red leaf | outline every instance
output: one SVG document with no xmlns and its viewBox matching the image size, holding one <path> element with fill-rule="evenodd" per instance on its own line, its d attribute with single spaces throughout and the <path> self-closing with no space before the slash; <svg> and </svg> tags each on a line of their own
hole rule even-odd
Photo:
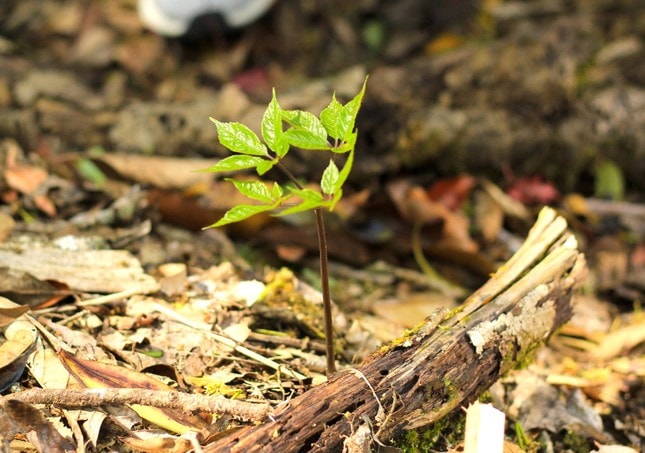
<svg viewBox="0 0 645 453">
<path fill-rule="evenodd" d="M 452 211 L 458 210 L 469 196 L 471 191 L 475 184 L 475 180 L 472 176 L 466 175 L 461 175 L 456 177 L 442 179 L 434 183 L 427 191 L 427 196 L 432 200 L 440 203 Z"/>
<path fill-rule="evenodd" d="M 539 176 L 525 177 L 515 180 L 507 190 L 508 195 L 517 200 L 525 204 L 551 204 L 559 200 L 560 195 L 557 189 L 550 183 L 545 181 Z"/>
</svg>

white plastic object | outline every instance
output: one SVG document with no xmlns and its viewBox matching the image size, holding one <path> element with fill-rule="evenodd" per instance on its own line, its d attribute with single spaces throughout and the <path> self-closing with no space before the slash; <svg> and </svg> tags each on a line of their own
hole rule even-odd
<svg viewBox="0 0 645 453">
<path fill-rule="evenodd" d="M 468 407 L 465 428 L 464 453 L 503 453 L 504 445 L 505 414 L 489 404 L 482 404 L 477 401 Z"/>
<path fill-rule="evenodd" d="M 205 14 L 216 13 L 221 15 L 227 25 L 232 28 L 238 28 L 249 24 L 258 18 L 270 8 L 275 0 L 138 0 L 138 14 L 143 23 L 154 32 L 171 37 L 177 37 L 185 34 L 188 30 L 192 21 L 197 17 Z"/>
</svg>

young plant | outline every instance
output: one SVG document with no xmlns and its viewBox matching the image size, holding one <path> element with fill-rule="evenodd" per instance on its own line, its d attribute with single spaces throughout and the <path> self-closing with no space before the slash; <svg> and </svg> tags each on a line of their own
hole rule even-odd
<svg viewBox="0 0 645 453">
<path fill-rule="evenodd" d="M 360 92 L 351 100 L 343 105 L 333 95 L 330 103 L 320 113 L 319 117 L 307 111 L 281 109 L 274 91 L 261 122 L 261 139 L 244 124 L 233 122 L 221 122 L 211 118 L 217 128 L 219 142 L 234 153 L 204 171 L 217 172 L 229 172 L 253 168 L 260 177 L 274 167 L 282 171 L 290 183 L 283 185 L 275 181 L 270 183 L 226 178 L 244 195 L 255 202 L 251 204 L 240 204 L 227 211 L 221 219 L 206 228 L 217 227 L 243 220 L 259 213 L 269 211 L 278 216 L 282 216 L 312 210 L 315 215 L 319 246 L 321 286 L 322 290 L 326 347 L 327 376 L 336 371 L 334 356 L 332 315 L 327 252 L 327 242 L 322 210 L 332 211 L 342 196 L 343 186 L 349 175 L 354 161 L 354 154 L 357 137 L 355 122 L 366 88 L 366 79 Z M 317 190 L 301 184 L 282 162 L 293 146 L 305 150 L 331 153 L 329 163 L 323 172 Z M 335 162 L 336 154 L 346 154 L 345 162 L 340 170 Z"/>
</svg>

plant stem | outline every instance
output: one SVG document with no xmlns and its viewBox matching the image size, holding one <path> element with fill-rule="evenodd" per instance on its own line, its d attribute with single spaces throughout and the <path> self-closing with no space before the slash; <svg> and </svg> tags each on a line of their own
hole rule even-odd
<svg viewBox="0 0 645 453">
<path fill-rule="evenodd" d="M 331 300 L 329 284 L 328 257 L 327 242 L 322 208 L 318 208 L 314 210 L 316 219 L 319 247 L 321 285 L 323 299 L 325 339 L 326 347 L 326 365 L 328 378 L 336 372 L 335 360 L 334 341 Z"/>
<path fill-rule="evenodd" d="M 334 344 L 334 340 L 332 310 L 329 282 L 328 253 L 328 248 L 322 208 L 316 208 L 314 211 L 316 222 L 317 232 L 319 248 L 321 288 L 323 301 L 325 342 L 326 346 L 326 373 L 328 378 L 336 372 Z M 294 184 L 298 189 L 303 189 L 302 185 L 298 182 L 294 175 L 281 162 L 277 162 L 277 166 Z"/>
</svg>

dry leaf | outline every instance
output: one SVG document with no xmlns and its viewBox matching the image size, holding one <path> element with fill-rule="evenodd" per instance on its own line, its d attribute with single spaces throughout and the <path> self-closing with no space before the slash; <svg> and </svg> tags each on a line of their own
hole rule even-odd
<svg viewBox="0 0 645 453">
<path fill-rule="evenodd" d="M 33 430 L 36 434 L 36 442 L 34 446 L 40 451 L 45 451 L 53 453 L 74 452 L 76 451 L 73 444 L 69 440 L 65 439 L 39 411 L 29 404 L 15 399 L 8 399 L 4 401 L 3 409 L 22 433 L 26 434 Z"/>
<path fill-rule="evenodd" d="M 130 72 L 137 74 L 142 74 L 149 71 L 154 64 L 163 56 L 164 48 L 164 42 L 159 36 L 153 35 L 144 35 L 146 36 L 132 37 L 122 42 L 115 50 L 114 58 Z"/>
<path fill-rule="evenodd" d="M 18 320 L 9 325 L 5 331 L 5 337 L 7 341 L 0 345 L 0 391 L 4 390 L 10 386 L 19 379 L 22 374 L 28 359 L 29 353 L 32 349 L 37 338 L 37 334 L 34 328 L 29 321 L 23 320 Z"/>
<path fill-rule="evenodd" d="M 119 366 L 100 362 L 78 359 L 63 350 L 58 353 L 60 359 L 69 372 L 73 375 L 84 385 L 89 388 L 142 388 L 172 392 L 176 390 L 158 380 L 141 373 Z M 146 420 L 170 431 L 178 433 L 185 433 L 190 431 L 207 432 L 208 425 L 204 420 L 178 410 L 161 408 L 132 404 L 131 408 L 140 416 Z"/>
<path fill-rule="evenodd" d="M 20 271 L 27 272 L 41 280 L 52 280 L 64 283 L 73 290 L 92 292 L 118 292 L 138 288 L 141 293 L 156 291 L 158 287 L 157 281 L 149 275 L 144 272 L 138 260 L 130 253 L 124 250 L 64 250 L 52 247 L 32 248 L 27 247 L 19 252 L 0 250 L 0 267 L 6 267 L 14 271 Z"/>
<path fill-rule="evenodd" d="M 38 167 L 27 165 L 15 165 L 5 170 L 5 179 L 9 187 L 22 193 L 28 195 L 34 192 L 46 181 L 48 174 L 44 169 Z"/>
<path fill-rule="evenodd" d="M 17 304 L 6 298 L 0 296 L 0 328 L 8 325 L 15 321 L 18 318 L 29 310 L 29 306 Z"/>
<path fill-rule="evenodd" d="M 597 443 L 598 449 L 591 452 L 592 453 L 638 453 L 637 450 L 630 447 L 617 445 L 601 445 Z"/>
<path fill-rule="evenodd" d="M 410 185 L 405 181 L 396 181 L 388 184 L 387 190 L 391 199 L 401 214 L 411 222 L 424 225 L 442 225 L 442 231 L 441 241 L 444 245 L 456 250 L 471 253 L 478 251 L 478 245 L 471 239 L 469 231 L 469 221 L 464 215 L 457 211 L 453 212 L 442 203 L 432 200 L 426 191 L 420 187 Z"/>
<path fill-rule="evenodd" d="M 515 180 L 507 190 L 508 195 L 524 204 L 535 205 L 546 205 L 556 203 L 560 198 L 560 194 L 553 184 L 545 181 L 540 177 L 523 177 Z"/>
<path fill-rule="evenodd" d="M 606 335 L 601 342 L 597 349 L 593 350 L 592 354 L 594 358 L 602 360 L 612 358 L 632 349 L 641 343 L 645 341 L 645 320 L 641 322 L 622 327 Z"/>
<path fill-rule="evenodd" d="M 372 311 L 380 317 L 398 326 L 405 328 L 412 328 L 435 311 L 442 308 L 454 308 L 456 305 L 456 300 L 442 293 L 434 292 L 423 292 L 421 293 L 414 293 L 395 300 L 381 300 L 372 304 Z"/>
<path fill-rule="evenodd" d="M 145 436 L 146 433 L 137 433 L 138 437 L 127 437 L 123 439 L 124 443 L 134 450 L 146 453 L 183 453 L 190 450 L 194 447 L 189 440 L 181 437 L 177 437 L 155 433 L 149 433 L 149 436 Z"/>
<path fill-rule="evenodd" d="M 454 211 L 461 208 L 466 200 L 469 196 L 475 184 L 475 179 L 471 176 L 465 175 L 461 175 L 453 178 L 445 178 L 433 183 L 431 187 L 427 190 L 427 195 L 431 200 L 439 202 L 451 210 Z"/>
<path fill-rule="evenodd" d="M 49 389 L 62 389 L 67 388 L 70 377 L 68 372 L 52 349 L 48 347 L 44 347 L 42 342 L 38 342 L 35 352 L 29 356 L 28 363 L 31 376 L 35 379 L 42 388 Z"/>
<path fill-rule="evenodd" d="M 98 157 L 93 157 L 92 160 L 108 166 L 121 177 L 128 180 L 162 189 L 186 189 L 198 183 L 209 183 L 213 178 L 213 174 L 199 171 L 214 166 L 220 159 L 197 159 L 139 155 L 119 153 L 105 153 Z"/>
<path fill-rule="evenodd" d="M 504 215 L 502 208 L 487 192 L 478 192 L 476 195 L 475 216 L 477 227 L 485 241 L 489 243 L 494 241 L 498 236 L 503 225 Z"/>
<path fill-rule="evenodd" d="M 9 236 L 13 230 L 15 226 L 15 222 L 11 216 L 3 212 L 0 212 L 0 243 L 4 242 Z"/>
</svg>

